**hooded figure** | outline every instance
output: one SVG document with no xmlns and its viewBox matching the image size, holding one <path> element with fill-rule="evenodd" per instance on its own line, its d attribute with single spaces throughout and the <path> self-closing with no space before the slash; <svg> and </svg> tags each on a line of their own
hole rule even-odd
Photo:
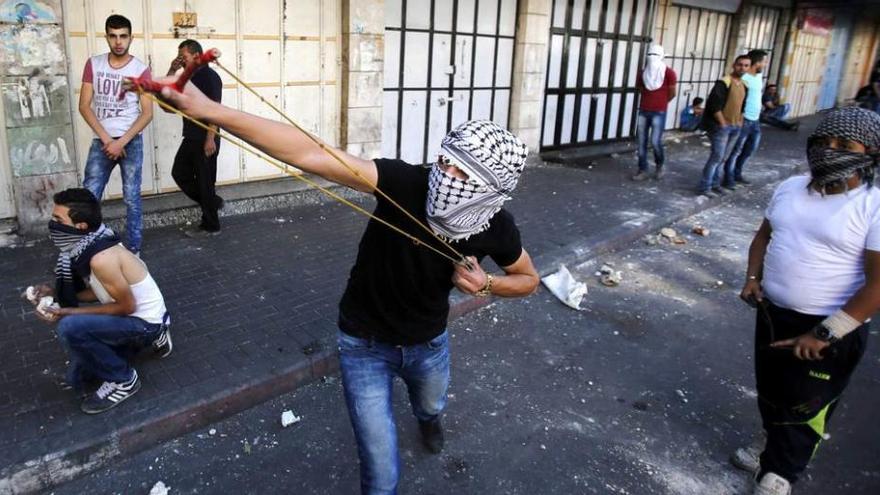
<svg viewBox="0 0 880 495">
<path fill-rule="evenodd" d="M 845 107 L 829 113 L 810 136 L 808 140 L 807 154 L 812 180 L 811 185 L 823 187 L 835 182 L 844 181 L 859 171 L 865 182 L 872 182 L 880 153 L 880 115 L 865 109 L 854 107 Z M 866 153 L 859 153 L 843 149 L 831 149 L 824 145 L 827 138 L 837 138 L 859 143 L 865 146 Z"/>
<path fill-rule="evenodd" d="M 446 174 L 436 163 L 432 168 L 429 178 L 429 187 L 426 206 L 428 222 L 434 232 L 449 240 L 465 239 L 487 229 L 492 218 L 510 198 L 509 194 L 513 191 L 523 170 L 528 152 L 527 146 L 518 138 L 492 121 L 469 121 L 452 130 L 444 139 L 441 145 L 441 156 L 468 175 L 467 181 Z"/>
<path fill-rule="evenodd" d="M 664 61 L 665 54 L 662 45 L 653 44 L 649 49 L 647 54 L 645 67 L 643 71 L 642 78 L 645 88 L 650 91 L 658 90 L 663 85 L 667 66 Z"/>
</svg>

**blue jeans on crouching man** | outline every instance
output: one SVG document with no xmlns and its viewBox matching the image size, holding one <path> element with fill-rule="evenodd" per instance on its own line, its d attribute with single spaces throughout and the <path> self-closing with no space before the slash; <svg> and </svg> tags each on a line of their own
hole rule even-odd
<svg viewBox="0 0 880 495">
<path fill-rule="evenodd" d="M 133 369 L 129 363 L 129 359 L 142 349 L 152 345 L 170 321 L 167 316 L 165 324 L 152 324 L 136 317 L 87 314 L 89 315 L 65 315 L 58 323 L 56 331 L 62 345 L 68 352 L 70 363 L 67 375 L 67 381 L 75 390 L 82 391 L 87 381 L 128 382 L 133 376 Z"/>
<path fill-rule="evenodd" d="M 126 206 L 125 246 L 132 252 L 139 253 L 141 249 L 143 221 L 142 215 L 141 194 L 143 155 L 143 143 L 142 136 L 138 133 L 124 148 L 126 155 L 115 161 L 107 157 L 102 150 L 103 145 L 100 139 L 93 139 L 86 162 L 83 186 L 91 192 L 100 201 L 113 169 L 118 162 L 120 166 L 123 190 L 123 200 Z"/>
<path fill-rule="evenodd" d="M 393 379 L 400 376 L 406 384 L 413 413 L 419 421 L 424 422 L 438 418 L 446 404 L 449 381 L 449 354 L 448 335 L 446 331 L 428 342 L 410 346 L 397 346 L 352 336 L 340 331 L 338 336 L 339 358 L 345 397 L 359 452 L 362 494 L 396 494 L 399 476 L 399 460 L 397 433 L 392 410 Z"/>
<path fill-rule="evenodd" d="M 665 156 L 662 138 L 665 125 L 666 116 L 666 112 L 644 111 L 639 109 L 637 123 L 638 153 L 638 163 L 639 171 L 643 172 L 647 172 L 649 168 L 647 154 L 648 135 L 649 129 L 651 134 L 651 144 L 653 151 L 656 167 L 658 170 L 662 168 L 665 160 Z"/>
<path fill-rule="evenodd" d="M 701 180 L 699 186 L 699 192 L 703 193 L 707 192 L 710 188 L 719 188 L 721 184 L 721 169 L 727 158 L 731 153 L 736 143 L 740 130 L 739 126 L 728 125 L 724 127 L 718 127 L 710 132 L 711 148 L 710 155 L 704 167 Z"/>
</svg>

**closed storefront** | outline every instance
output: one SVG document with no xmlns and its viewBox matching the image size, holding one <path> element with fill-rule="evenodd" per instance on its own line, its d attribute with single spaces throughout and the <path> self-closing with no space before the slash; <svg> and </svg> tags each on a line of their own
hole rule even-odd
<svg viewBox="0 0 880 495">
<path fill-rule="evenodd" d="M 75 105 L 78 100 L 83 67 L 89 56 L 108 51 L 104 37 L 104 20 L 114 12 L 132 20 L 134 36 L 130 52 L 150 65 L 155 76 L 164 75 L 177 53 L 177 47 L 184 38 L 197 39 L 205 49 L 217 48 L 222 52 L 221 63 L 255 89 L 262 96 L 284 111 L 296 121 L 334 145 L 338 138 L 338 64 L 339 0 L 216 0 L 121 2 L 105 0 L 65 1 L 64 6 L 70 61 L 71 98 Z M 176 190 L 171 174 L 174 155 L 181 138 L 181 118 L 155 108 L 153 121 L 144 132 L 143 194 L 150 194 Z M 235 183 L 281 176 L 274 167 L 228 143 L 223 143 L 218 160 L 218 183 Z M 219 68 L 215 68 L 224 82 L 223 104 L 278 120 L 278 116 Z M 74 120 L 80 178 L 93 132 L 77 114 Z M 197 28 L 180 28 L 173 26 L 173 12 L 189 12 L 197 15 Z M 112 198 L 122 195 L 118 169 L 112 176 L 107 195 Z"/>
</svg>

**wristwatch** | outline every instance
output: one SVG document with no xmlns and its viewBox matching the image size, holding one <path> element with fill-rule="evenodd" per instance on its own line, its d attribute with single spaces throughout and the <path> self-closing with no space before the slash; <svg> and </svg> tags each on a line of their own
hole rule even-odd
<svg viewBox="0 0 880 495">
<path fill-rule="evenodd" d="M 821 324 L 817 324 L 812 330 L 813 336 L 819 340 L 830 343 L 833 343 L 839 340 L 833 333 L 830 329 L 825 326 Z"/>
<path fill-rule="evenodd" d="M 491 295 L 491 291 L 493 279 L 493 277 L 491 274 L 487 274 L 486 285 L 475 293 L 475 296 L 480 297 L 485 297 Z"/>
</svg>

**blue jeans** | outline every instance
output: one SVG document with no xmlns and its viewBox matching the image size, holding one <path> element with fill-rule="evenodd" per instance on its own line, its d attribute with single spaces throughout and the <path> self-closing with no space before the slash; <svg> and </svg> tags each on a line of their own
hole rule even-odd
<svg viewBox="0 0 880 495">
<path fill-rule="evenodd" d="M 733 150 L 725 163 L 723 184 L 727 186 L 732 186 L 737 181 L 743 180 L 742 173 L 745 163 L 758 147 L 761 137 L 761 126 L 759 121 L 755 121 L 744 119 L 744 123 L 738 136 Z"/>
<path fill-rule="evenodd" d="M 63 347 L 67 350 L 70 363 L 67 375 L 68 384 L 81 391 L 85 381 L 92 380 L 123 382 L 130 380 L 133 374 L 128 359 L 158 338 L 163 328 L 163 324 L 151 324 L 137 317 L 101 315 L 68 315 L 59 320 L 56 331 Z"/>
<path fill-rule="evenodd" d="M 100 201 L 114 166 L 120 164 L 123 189 L 123 199 L 126 206 L 126 248 L 137 254 L 141 249 L 143 221 L 142 215 L 141 194 L 143 151 L 142 135 L 138 134 L 125 146 L 125 155 L 115 162 L 106 156 L 102 150 L 102 142 L 98 139 L 94 139 L 90 148 L 85 168 L 84 187 L 92 192 Z"/>
<path fill-rule="evenodd" d="M 340 331 L 338 337 L 340 364 L 345 397 L 359 452 L 362 494 L 396 494 L 399 477 L 399 455 L 397 445 L 397 434 L 392 411 L 393 378 L 398 375 L 406 383 L 412 411 L 419 421 L 430 421 L 439 417 L 446 404 L 449 381 L 449 349 L 447 331 L 427 343 L 408 346 L 395 346 L 352 336 Z"/>
<path fill-rule="evenodd" d="M 736 143 L 738 135 L 740 131 L 740 127 L 730 125 L 725 127 L 718 127 L 710 132 L 711 146 L 710 156 L 705 165 L 699 187 L 699 192 L 706 192 L 711 188 L 718 188 L 721 184 L 721 169 L 726 159 L 732 151 Z"/>
<path fill-rule="evenodd" d="M 662 137 L 665 124 L 666 112 L 659 112 L 639 110 L 637 121 L 638 153 L 638 166 L 640 171 L 647 172 L 648 168 L 647 153 L 648 133 L 650 128 L 651 138 L 651 144 L 657 169 L 662 168 L 665 158 Z"/>
<path fill-rule="evenodd" d="M 768 116 L 773 117 L 780 120 L 784 119 L 789 112 L 791 107 L 787 102 L 786 104 L 780 105 L 772 109 L 764 111 Z"/>
</svg>

